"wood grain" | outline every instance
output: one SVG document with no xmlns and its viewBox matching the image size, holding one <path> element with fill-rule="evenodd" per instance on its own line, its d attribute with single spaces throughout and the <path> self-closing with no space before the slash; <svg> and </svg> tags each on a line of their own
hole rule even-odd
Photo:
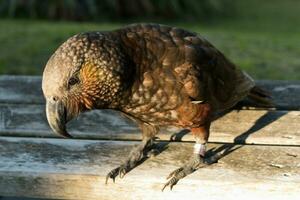
<svg viewBox="0 0 300 200">
<path fill-rule="evenodd" d="M 230 112 L 214 121 L 211 128 L 211 135 L 209 139 L 210 142 L 234 143 L 239 144 L 266 144 L 289 145 L 300 145 L 300 111 L 278 111 L 256 110 L 234 110 Z M 68 125 L 70 132 L 76 138 L 89 139 L 141 140 L 141 135 L 140 130 L 132 121 L 125 118 L 115 111 L 105 110 L 100 110 L 82 114 L 78 119 L 76 119 Z M 14 104 L 12 105 L 0 104 L 0 135 L 31 137 L 58 137 L 50 129 L 45 116 L 43 105 Z M 171 127 L 166 128 L 162 128 L 158 136 L 161 140 L 194 141 L 194 138 L 187 131 Z"/>
<path fill-rule="evenodd" d="M 133 170 L 123 179 L 117 179 L 117 183 L 104 184 L 106 174 L 112 169 L 118 166 L 126 157 L 132 148 L 141 138 L 140 131 L 135 124 L 114 111 L 108 110 L 101 110 L 85 113 L 75 120 L 68 124 L 68 128 L 75 139 L 68 140 L 55 138 L 47 123 L 44 110 L 44 100 L 41 89 L 41 78 L 33 76 L 0 76 L 0 196 L 13 196 L 62 199 L 170 199 L 227 199 L 243 196 L 253 199 L 299 199 L 300 174 L 300 81 L 257 81 L 258 84 L 272 93 L 277 110 L 259 109 L 245 101 L 241 110 L 234 110 L 216 119 L 212 124 L 210 142 L 221 144 L 209 144 L 208 155 L 217 155 L 221 157 L 218 163 L 199 170 L 179 182 L 172 191 L 161 192 L 161 188 L 166 181 L 165 177 L 173 170 L 185 163 L 192 151 L 193 145 L 193 138 L 186 130 L 182 130 L 171 127 L 160 129 L 158 146 L 162 152 L 157 156 L 150 158 Z M 240 145 L 242 144 L 258 144 L 256 145 Z"/>
<path fill-rule="evenodd" d="M 226 199 L 241 195 L 253 198 L 266 199 L 295 199 L 299 198 L 300 176 L 300 147 L 255 146 L 249 145 L 244 146 L 232 145 L 209 145 L 210 152 L 228 152 L 217 163 L 201 169 L 179 182 L 172 191 L 160 191 L 165 182 L 165 178 L 170 172 L 183 164 L 192 152 L 193 144 L 185 143 L 159 143 L 160 148 L 166 148 L 158 156 L 150 158 L 127 174 L 124 179 L 117 179 L 115 184 L 109 182 L 108 186 L 104 184 L 105 175 L 122 161 L 136 142 L 101 141 L 81 140 L 16 138 L 0 137 L 0 195 L 63 199 L 169 199 L 180 199 L 188 197 L 192 199 Z"/>
</svg>

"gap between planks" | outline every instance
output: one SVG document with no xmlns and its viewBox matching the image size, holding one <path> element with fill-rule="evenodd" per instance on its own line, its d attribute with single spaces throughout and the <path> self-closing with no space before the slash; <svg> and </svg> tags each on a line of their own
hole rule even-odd
<svg viewBox="0 0 300 200">
<path fill-rule="evenodd" d="M 287 145 L 300 145 L 300 111 L 277 111 L 255 110 L 234 110 L 220 117 L 212 123 L 209 142 L 231 143 L 244 144 L 264 144 Z M 88 112 L 81 115 L 76 119 L 72 121 L 68 124 L 68 131 L 76 138 L 119 140 L 141 140 L 141 134 L 139 128 L 131 121 L 121 116 L 119 112 L 108 110 L 99 110 Z M 21 105 L 0 105 L 1 114 L 0 119 L 0 135 L 32 137 L 57 137 L 48 126 L 44 110 L 44 106 L 34 105 L 27 106 Z M 194 141 L 194 137 L 185 130 L 172 127 L 167 129 L 163 128 L 157 136 L 162 140 L 168 141 L 172 139 L 176 141 Z"/>
<path fill-rule="evenodd" d="M 278 147 L 243 145 L 222 145 L 209 144 L 208 150 L 211 154 L 224 151 L 224 155 L 217 163 L 198 170 L 178 183 L 172 192 L 167 190 L 162 193 L 161 188 L 165 181 L 165 177 L 173 170 L 185 163 L 193 149 L 193 145 L 188 143 L 170 143 L 166 146 L 162 145 L 161 153 L 157 156 L 147 160 L 127 174 L 124 179 L 117 179 L 117 183 L 104 185 L 106 173 L 120 164 L 126 157 L 131 149 L 138 142 L 103 141 L 50 139 L 0 137 L 0 195 L 9 195 L 48 198 L 71 199 L 119 199 L 123 197 L 129 199 L 171 199 L 186 198 L 188 194 L 190 199 L 206 198 L 211 199 L 223 199 L 238 195 L 246 195 L 261 199 L 295 199 L 299 198 L 300 176 L 300 148 L 290 147 Z"/>
</svg>

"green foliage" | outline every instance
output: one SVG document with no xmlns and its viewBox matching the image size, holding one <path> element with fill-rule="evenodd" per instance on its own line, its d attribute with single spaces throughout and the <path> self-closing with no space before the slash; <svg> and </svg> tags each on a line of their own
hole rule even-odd
<svg viewBox="0 0 300 200">
<path fill-rule="evenodd" d="M 203 35 L 235 63 L 240 67 L 244 69 L 257 79 L 282 79 L 295 80 L 300 79 L 299 69 L 300 63 L 300 52 L 298 32 L 292 32 L 276 33 L 257 30 L 250 32 L 244 29 L 239 29 L 239 22 L 234 26 L 228 23 L 214 27 L 201 25 L 192 23 L 178 24 L 171 24 L 186 28 L 192 31 L 198 32 Z M 94 30 L 110 30 L 125 25 L 112 23 L 106 24 L 99 24 L 56 22 L 22 21 L 0 20 L 0 27 L 5 27 L 5 29 L 0 29 L 0 74 L 32 74 L 41 75 L 44 67 L 48 59 L 59 45 L 69 37 L 79 32 Z"/>
<path fill-rule="evenodd" d="M 163 23 L 178 26 L 197 32 L 204 36 L 236 64 L 257 79 L 275 79 L 300 80 L 300 48 L 299 44 L 300 40 L 300 26 L 299 13 L 300 1 L 290 0 L 283 1 L 279 0 L 253 0 L 249 1 L 237 1 L 236 5 L 237 9 L 237 17 L 228 19 L 219 18 L 213 23 L 209 24 L 200 22 L 187 23 L 180 22 L 172 23 L 164 21 L 159 22 Z M 74 34 L 79 32 L 97 30 L 111 30 L 129 23 L 130 21 L 122 23 L 86 23 L 56 22 L 13 20 L 0 20 L 0 74 L 32 74 L 41 75 L 44 67 L 48 59 L 58 46 L 69 37 Z M 111 0 L 112 4 L 116 1 Z"/>
<path fill-rule="evenodd" d="M 87 1 L 79 0 L 10 0 L 2 0 L 0 3 L 0 16 L 14 18 L 31 18 L 75 20 L 101 20 L 105 19 L 114 20 L 120 20 L 136 18 L 141 19 L 157 19 L 180 20 L 189 19 L 189 20 L 210 19 L 216 17 L 233 15 L 234 11 L 234 0 L 85 0 Z"/>
<path fill-rule="evenodd" d="M 51 55 L 59 45 L 69 37 L 79 32 L 94 30 L 106 30 L 118 27 L 118 25 L 104 24 L 100 25 L 79 23 L 69 23 L 63 22 L 59 23 L 49 22 L 50 23 L 35 21 L 22 21 L 0 20 L 0 27 L 5 27 L 5 29 L 0 28 L 0 74 L 41 74 L 44 66 Z"/>
</svg>

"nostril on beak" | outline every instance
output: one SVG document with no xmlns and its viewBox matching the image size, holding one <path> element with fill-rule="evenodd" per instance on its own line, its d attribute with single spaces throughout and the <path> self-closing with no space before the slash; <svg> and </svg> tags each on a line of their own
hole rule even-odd
<svg viewBox="0 0 300 200">
<path fill-rule="evenodd" d="M 53 96 L 52 99 L 54 102 L 58 101 L 58 97 L 57 96 Z"/>
</svg>

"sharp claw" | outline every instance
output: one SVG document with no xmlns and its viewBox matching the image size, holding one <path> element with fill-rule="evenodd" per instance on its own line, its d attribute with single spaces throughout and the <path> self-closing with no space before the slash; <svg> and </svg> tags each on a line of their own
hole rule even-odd
<svg viewBox="0 0 300 200">
<path fill-rule="evenodd" d="M 109 179 L 112 179 L 113 181 L 113 183 L 115 183 L 116 173 L 120 172 L 119 171 L 119 168 L 115 168 L 117 169 L 114 169 L 107 174 L 105 184 L 107 184 Z"/>
<path fill-rule="evenodd" d="M 163 192 L 166 187 L 170 187 L 170 190 L 172 190 L 174 186 L 178 183 L 178 181 L 190 174 L 197 170 L 203 163 L 203 158 L 199 159 L 199 157 L 192 157 L 188 163 L 182 167 L 175 170 L 168 175 L 167 179 L 169 180 L 164 186 L 162 189 Z"/>
<path fill-rule="evenodd" d="M 107 175 L 106 178 L 105 184 L 107 185 L 109 177 Z"/>
<path fill-rule="evenodd" d="M 170 190 L 172 191 L 174 185 L 172 184 L 171 183 Z"/>
<path fill-rule="evenodd" d="M 174 185 L 176 185 L 179 180 L 179 179 L 174 177 L 174 178 L 171 179 L 170 188 L 170 190 L 172 190 Z"/>
<path fill-rule="evenodd" d="M 144 142 L 133 149 L 130 154 L 128 158 L 125 163 L 124 163 L 120 166 L 119 167 L 114 169 L 110 172 L 108 173 L 106 177 L 105 184 L 107 184 L 109 179 L 112 179 L 115 184 L 115 179 L 116 179 L 118 175 L 121 179 L 122 178 L 132 169 L 137 166 L 140 161 L 147 156 L 148 151 L 152 149 L 150 147 L 152 144 L 150 140 L 148 141 L 146 141 L 146 147 L 144 143 Z M 150 151 L 150 154 L 154 152 Z"/>
<path fill-rule="evenodd" d="M 170 180 L 163 186 L 162 191 L 163 192 L 166 187 L 169 186 L 170 186 L 170 190 L 172 190 L 174 185 L 176 185 L 179 180 L 178 178 L 174 177 Z"/>
<path fill-rule="evenodd" d="M 111 179 L 112 177 L 112 171 L 107 174 L 105 184 L 107 184 L 110 177 Z"/>
<path fill-rule="evenodd" d="M 169 182 L 168 182 L 163 186 L 162 191 L 163 192 L 165 188 L 169 185 Z"/>
<path fill-rule="evenodd" d="M 125 168 L 121 168 L 119 171 L 119 175 L 121 179 L 122 178 L 125 176 L 126 172 Z"/>
</svg>

